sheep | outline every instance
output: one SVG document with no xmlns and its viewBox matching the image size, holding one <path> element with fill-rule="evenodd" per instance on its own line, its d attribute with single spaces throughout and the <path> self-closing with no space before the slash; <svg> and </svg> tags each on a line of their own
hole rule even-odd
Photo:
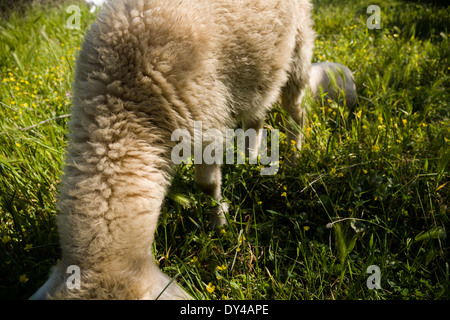
<svg viewBox="0 0 450 320">
<path fill-rule="evenodd" d="M 62 256 L 47 281 L 31 298 L 40 299 L 189 299 L 189 295 L 158 268 L 151 251 L 162 203 L 174 171 L 170 156 L 175 143 L 170 134 L 176 129 L 185 129 L 193 135 L 193 122 L 201 122 L 203 131 L 213 128 L 223 132 L 241 122 L 245 128 L 261 129 L 265 114 L 280 97 L 284 108 L 299 126 L 302 122 L 301 95 L 308 82 L 315 36 L 309 0 L 118 0 L 105 3 L 96 20 L 87 33 L 76 63 L 72 114 L 69 126 L 69 141 L 57 205 L 58 210 L 57 221 Z M 196 181 L 203 193 L 218 201 L 222 201 L 220 164 L 195 163 Z M 210 215 L 211 225 L 220 226 L 226 224 L 224 212 L 227 206 L 220 206 Z M 69 266 L 76 266 L 80 270 L 78 287 L 67 286 Z M 301 136 L 291 127 L 287 135 L 296 145 L 301 146 Z"/>
<path fill-rule="evenodd" d="M 350 69 L 342 64 L 329 62 L 312 63 L 309 83 L 309 87 L 314 100 L 328 104 L 328 100 L 344 103 L 349 107 L 353 107 L 357 100 L 357 95 L 355 81 Z"/>
<path fill-rule="evenodd" d="M 97 10 L 97 8 L 101 7 L 105 0 L 85 0 L 86 4 L 90 6 L 90 12 L 93 13 Z"/>
</svg>

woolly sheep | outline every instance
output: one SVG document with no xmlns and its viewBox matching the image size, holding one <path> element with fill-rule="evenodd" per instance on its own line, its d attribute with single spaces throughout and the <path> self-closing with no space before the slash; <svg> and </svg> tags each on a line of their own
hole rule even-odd
<svg viewBox="0 0 450 320">
<path fill-rule="evenodd" d="M 153 258 L 151 250 L 161 206 L 173 173 L 173 166 L 170 155 L 175 142 L 171 141 L 171 133 L 180 127 L 192 133 L 194 121 L 202 121 L 203 131 L 213 128 L 224 131 L 242 121 L 245 128 L 261 129 L 265 114 L 280 95 L 284 107 L 298 125 L 302 124 L 301 94 L 309 79 L 314 39 L 310 0 L 177 0 L 119 0 L 105 3 L 95 22 L 87 33 L 77 61 L 73 91 L 73 107 L 69 130 L 69 143 L 57 206 L 60 213 L 57 218 L 62 258 L 53 269 L 50 278 L 31 298 L 78 299 L 184 299 L 189 295 L 158 268 Z M 196 180 L 201 190 L 216 200 L 222 200 L 220 165 L 196 164 Z M 67 285 L 69 265 L 80 269 L 79 289 Z M 219 207 L 210 218 L 215 225 L 224 225 L 223 207 Z M 288 137 L 300 147 L 301 139 L 296 130 L 290 130 Z"/>
<path fill-rule="evenodd" d="M 345 103 L 348 107 L 352 107 L 356 103 L 357 97 L 355 81 L 351 72 L 350 69 L 343 65 L 338 63 L 326 62 L 312 64 L 310 78 L 310 89 L 314 99 L 321 101 L 323 95 L 324 101 L 326 105 L 329 99 L 336 102 L 343 102 L 345 97 Z"/>
</svg>

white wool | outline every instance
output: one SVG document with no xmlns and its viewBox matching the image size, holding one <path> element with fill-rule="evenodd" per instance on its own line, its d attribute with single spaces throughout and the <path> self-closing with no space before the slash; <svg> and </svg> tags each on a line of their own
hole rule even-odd
<svg viewBox="0 0 450 320">
<path fill-rule="evenodd" d="M 318 100 L 322 100 L 326 103 L 329 99 L 336 102 L 341 102 L 346 101 L 346 105 L 350 107 L 356 103 L 357 97 L 356 87 L 354 78 L 349 68 L 339 63 L 325 62 L 311 64 L 310 87 L 314 98 Z"/>
<path fill-rule="evenodd" d="M 222 133 L 242 121 L 245 128 L 261 129 L 265 115 L 280 95 L 283 107 L 300 127 L 304 123 L 301 102 L 302 91 L 308 84 L 314 40 L 309 0 L 118 0 L 105 3 L 95 22 L 87 33 L 77 61 L 73 92 L 73 105 L 67 154 L 57 205 L 59 212 L 57 222 L 62 256 L 47 282 L 32 298 L 86 299 L 181 299 L 189 297 L 181 287 L 160 271 L 153 258 L 151 250 L 160 210 L 173 173 L 173 163 L 170 157 L 174 144 L 170 135 L 179 128 L 192 133 L 196 122 L 202 122 L 202 130 L 215 129 Z M 208 165 L 196 163 L 196 180 L 201 190 L 217 201 L 222 201 L 220 165 Z M 215 208 L 210 217 L 211 225 L 220 226 L 226 223 L 224 212 L 228 207 L 224 204 Z M 68 267 L 76 265 L 80 271 L 80 288 L 67 287 Z M 287 137 L 300 147 L 302 137 L 291 127 Z"/>
</svg>

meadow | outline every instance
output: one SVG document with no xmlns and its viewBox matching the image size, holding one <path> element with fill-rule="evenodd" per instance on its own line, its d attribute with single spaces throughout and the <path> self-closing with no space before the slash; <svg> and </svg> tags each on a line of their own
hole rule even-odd
<svg viewBox="0 0 450 320">
<path fill-rule="evenodd" d="M 381 300 L 404 299 L 450 299 L 448 229 L 449 228 L 450 182 L 449 175 L 450 143 L 450 7 L 424 1 L 378 0 L 369 1 L 355 0 L 344 1 L 314 0 L 316 40 L 313 62 L 330 61 L 342 63 L 354 71 L 359 100 L 353 108 L 333 103 L 326 107 L 312 101 L 304 101 L 308 111 L 308 122 L 304 130 L 305 140 L 303 150 L 293 150 L 281 132 L 280 168 L 274 176 L 262 176 L 258 165 L 223 165 L 223 193 L 230 205 L 229 226 L 221 231 L 211 230 L 206 223 L 207 201 L 194 182 L 194 167 L 188 164 L 177 167 L 174 181 L 165 201 L 153 249 L 160 268 L 179 282 L 194 297 L 200 299 L 370 299 Z M 60 254 L 54 220 L 56 213 L 55 200 L 61 175 L 71 103 L 71 86 L 75 61 L 85 32 L 96 16 L 81 2 L 75 2 L 80 8 L 79 28 L 66 28 L 74 13 L 65 11 L 72 2 L 65 1 L 59 4 L 31 5 L 2 12 L 0 27 L 0 299 L 26 299 L 41 285 Z M 265 127 L 283 130 L 288 118 L 276 104 L 265 122 Z M 380 28 L 368 29 L 368 5 L 377 5 L 380 9 Z M 296 167 L 286 165 L 286 152 L 299 153 Z M 380 280 L 379 287 L 374 286 L 376 277 Z"/>
</svg>

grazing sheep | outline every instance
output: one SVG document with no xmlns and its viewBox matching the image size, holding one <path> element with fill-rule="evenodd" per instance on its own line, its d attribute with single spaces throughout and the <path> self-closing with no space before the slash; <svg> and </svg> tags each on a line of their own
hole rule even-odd
<svg viewBox="0 0 450 320">
<path fill-rule="evenodd" d="M 222 132 L 242 121 L 245 128 L 261 129 L 265 115 L 280 94 L 283 106 L 300 126 L 302 121 L 301 96 L 303 89 L 308 83 L 314 38 L 309 0 L 118 0 L 105 3 L 95 22 L 87 33 L 77 63 L 73 92 L 73 103 L 68 152 L 57 205 L 60 212 L 57 218 L 62 256 L 47 282 L 32 298 L 91 299 L 181 299 L 190 297 L 178 285 L 160 271 L 153 258 L 151 249 L 162 203 L 173 173 L 171 151 L 175 144 L 171 139 L 172 131 L 181 128 L 193 134 L 193 121 L 201 121 L 203 131 L 213 128 Z M 196 180 L 201 190 L 216 200 L 221 200 L 221 176 L 219 164 L 208 165 L 196 163 Z M 79 289 L 67 285 L 69 265 L 80 269 Z M 215 225 L 225 224 L 222 206 L 210 218 Z M 288 137 L 300 146 L 301 139 L 292 129 Z"/>
<path fill-rule="evenodd" d="M 313 98 L 320 101 L 324 98 L 324 102 L 326 105 L 329 99 L 336 102 L 345 102 L 348 107 L 352 107 L 356 103 L 357 97 L 355 81 L 349 68 L 341 64 L 329 62 L 324 62 L 320 63 L 316 63 L 312 64 L 310 78 L 310 87 Z"/>
</svg>

